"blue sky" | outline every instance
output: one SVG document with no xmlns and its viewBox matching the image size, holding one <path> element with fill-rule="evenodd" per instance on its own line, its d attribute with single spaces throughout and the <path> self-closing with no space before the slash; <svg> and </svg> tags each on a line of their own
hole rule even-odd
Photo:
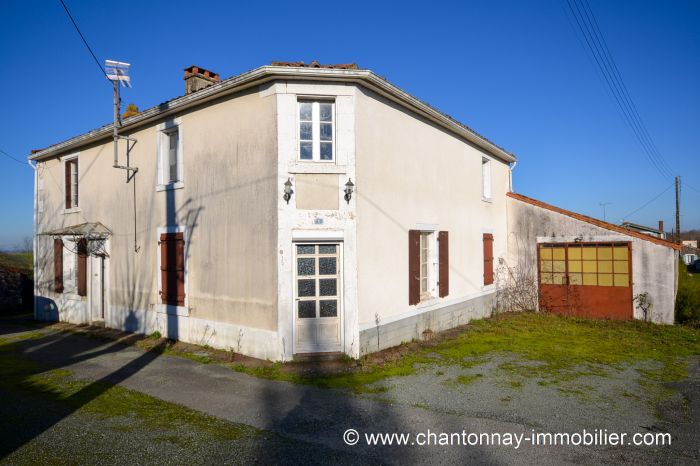
<svg viewBox="0 0 700 466">
<path fill-rule="evenodd" d="M 124 103 L 135 102 L 142 110 L 183 93 L 182 69 L 195 63 L 228 77 L 276 60 L 358 63 L 468 125 L 520 157 L 513 176 L 516 191 L 571 210 L 602 218 L 601 202 L 607 203 L 607 220 L 617 222 L 672 184 L 655 170 L 626 125 L 565 12 L 566 0 L 463 2 L 279 2 L 149 2 L 125 0 L 118 2 L 65 0 L 99 59 L 112 58 L 132 63 L 133 88 L 122 93 Z M 80 40 L 58 0 L 34 1 L 3 0 L 0 6 L 0 64 L 3 78 L 0 88 L 0 149 L 23 161 L 32 148 L 42 148 L 111 121 L 111 89 Z M 695 1 L 589 1 L 615 61 L 654 142 L 669 165 L 695 188 L 685 185 L 682 192 L 682 228 L 700 228 L 698 152 L 700 145 L 700 3 Z M 32 232 L 33 170 L 0 154 L 0 208 L 5 214 L 0 226 L 0 248 L 13 247 Z M 670 228 L 674 221 L 673 189 L 627 220 L 653 225 L 662 218 Z"/>
</svg>

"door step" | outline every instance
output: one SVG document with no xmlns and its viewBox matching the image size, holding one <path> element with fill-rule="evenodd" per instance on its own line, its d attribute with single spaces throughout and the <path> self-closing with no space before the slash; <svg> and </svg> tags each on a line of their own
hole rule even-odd
<svg viewBox="0 0 700 466">
<path fill-rule="evenodd" d="M 105 321 L 103 320 L 94 320 L 90 322 L 90 325 L 94 327 L 99 327 L 104 328 L 105 326 Z"/>
<path fill-rule="evenodd" d="M 337 360 L 342 359 L 345 353 L 341 352 L 318 352 L 316 353 L 298 353 L 293 356 L 293 361 L 322 361 Z"/>
</svg>

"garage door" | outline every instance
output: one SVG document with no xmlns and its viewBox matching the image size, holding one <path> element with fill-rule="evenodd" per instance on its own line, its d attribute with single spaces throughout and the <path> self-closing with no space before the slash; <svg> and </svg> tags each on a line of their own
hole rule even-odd
<svg viewBox="0 0 700 466">
<path fill-rule="evenodd" d="M 632 274 L 631 253 L 631 243 L 624 243 L 542 243 L 538 245 L 539 303 L 541 310 L 562 314 L 598 318 L 605 318 L 622 320 L 633 319 L 631 278 Z"/>
</svg>

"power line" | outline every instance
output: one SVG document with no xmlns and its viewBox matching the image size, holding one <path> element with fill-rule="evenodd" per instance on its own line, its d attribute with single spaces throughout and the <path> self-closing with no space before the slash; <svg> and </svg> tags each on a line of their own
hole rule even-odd
<svg viewBox="0 0 700 466">
<path fill-rule="evenodd" d="M 624 120 L 632 131 L 635 138 L 652 165 L 664 178 L 673 176 L 672 170 L 657 148 L 649 132 L 643 122 L 626 86 L 593 13 L 586 0 L 567 0 L 567 4 L 577 27 L 585 41 L 584 50 L 588 50 L 595 61 L 595 65 L 604 79 L 604 83 L 610 92 L 622 115 Z"/>
<path fill-rule="evenodd" d="M 20 164 L 24 165 L 26 162 L 21 161 L 4 151 L 5 150 L 0 149 L 0 153 L 1 153 L 10 159 Z"/>
<path fill-rule="evenodd" d="M 675 181 L 667 187 L 660 193 L 640 207 L 631 212 L 623 217 L 623 220 L 628 218 L 639 211 L 643 209 L 656 200 L 664 194 L 675 185 Z"/>
<path fill-rule="evenodd" d="M 76 22 L 68 9 L 68 8 L 63 0 L 59 0 L 71 21 L 86 47 L 92 56 L 92 57 L 102 73 L 107 77 L 107 75 L 102 65 L 99 61 L 82 33 L 79 28 Z"/>
</svg>

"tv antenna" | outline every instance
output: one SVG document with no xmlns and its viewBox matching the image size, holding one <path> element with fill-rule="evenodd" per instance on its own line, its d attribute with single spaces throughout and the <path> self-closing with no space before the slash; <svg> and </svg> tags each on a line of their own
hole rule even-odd
<svg viewBox="0 0 700 466">
<path fill-rule="evenodd" d="M 120 86 L 131 87 L 131 83 L 129 74 L 130 64 L 111 60 L 105 60 L 105 67 L 107 78 L 113 83 L 114 93 L 114 118 L 113 129 L 114 151 L 114 158 L 113 167 L 127 171 L 127 177 L 126 182 L 129 183 L 138 171 L 139 168 L 130 166 L 130 153 L 137 141 L 135 138 L 119 135 L 119 129 L 122 125 L 120 108 L 121 110 Z M 118 143 L 119 139 L 123 139 L 127 141 L 126 159 L 126 165 L 119 164 Z"/>
<path fill-rule="evenodd" d="M 604 221 L 608 221 L 606 219 L 606 206 L 610 205 L 613 203 L 611 202 L 600 202 L 599 204 L 603 209 L 603 213 Z"/>
</svg>

